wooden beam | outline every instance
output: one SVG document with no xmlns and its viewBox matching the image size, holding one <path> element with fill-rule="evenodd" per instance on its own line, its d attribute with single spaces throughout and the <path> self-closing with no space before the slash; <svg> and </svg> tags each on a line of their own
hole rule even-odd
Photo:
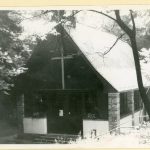
<svg viewBox="0 0 150 150">
<path fill-rule="evenodd" d="M 51 58 L 51 60 L 61 60 L 62 58 L 62 57 L 55 57 Z M 64 59 L 70 59 L 74 57 L 72 56 L 68 56 L 70 55 L 63 57 L 63 60 Z"/>
</svg>

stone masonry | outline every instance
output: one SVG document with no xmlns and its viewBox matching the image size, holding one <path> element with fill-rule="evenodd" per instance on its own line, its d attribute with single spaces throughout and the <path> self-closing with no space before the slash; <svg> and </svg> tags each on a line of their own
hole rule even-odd
<svg viewBox="0 0 150 150">
<path fill-rule="evenodd" d="M 135 124 L 134 117 L 134 91 L 131 91 L 127 92 L 127 99 L 128 107 L 128 111 L 131 115 L 132 113 L 132 126 L 136 125 Z"/>
<path fill-rule="evenodd" d="M 110 133 L 114 133 L 118 134 L 120 130 L 119 128 L 120 120 L 120 94 L 118 93 L 108 93 L 108 106 L 109 114 L 108 112 L 109 116 L 108 118 L 109 122 L 109 129 Z"/>
</svg>

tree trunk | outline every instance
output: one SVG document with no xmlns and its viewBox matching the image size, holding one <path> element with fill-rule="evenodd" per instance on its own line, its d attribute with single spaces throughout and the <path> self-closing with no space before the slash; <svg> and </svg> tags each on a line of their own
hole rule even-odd
<svg viewBox="0 0 150 150">
<path fill-rule="evenodd" d="M 145 89 L 143 85 L 141 70 L 139 58 L 137 46 L 136 41 L 135 35 L 130 35 L 130 39 L 133 53 L 134 61 L 135 61 L 135 65 L 137 80 L 138 85 L 140 94 L 146 110 L 150 118 L 150 102 L 146 93 Z"/>
<path fill-rule="evenodd" d="M 130 11 L 131 19 L 133 26 L 133 27 L 131 30 L 122 20 L 120 16 L 120 12 L 119 10 L 115 10 L 116 20 L 115 20 L 123 31 L 129 36 L 131 44 L 133 55 L 135 63 L 135 67 L 136 71 L 137 81 L 139 89 L 140 95 L 144 104 L 146 110 L 150 118 L 150 102 L 146 93 L 145 89 L 143 85 L 141 70 L 139 58 L 137 45 L 136 40 L 136 29 L 134 19 L 132 12 L 133 11 Z"/>
</svg>

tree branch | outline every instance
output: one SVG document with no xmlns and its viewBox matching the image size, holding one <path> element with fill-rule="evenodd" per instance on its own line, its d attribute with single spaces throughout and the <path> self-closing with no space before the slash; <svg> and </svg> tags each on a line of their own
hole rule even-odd
<svg viewBox="0 0 150 150">
<path fill-rule="evenodd" d="M 123 30 L 124 30 L 126 34 L 127 32 L 127 36 L 128 34 L 130 37 L 133 32 L 122 20 L 120 16 L 120 11 L 119 10 L 115 10 L 116 20 L 116 21 L 118 24 L 122 29 Z"/>
<path fill-rule="evenodd" d="M 134 31 L 129 28 L 122 20 L 120 16 L 120 11 L 119 10 L 115 10 L 116 19 L 112 17 L 111 16 L 104 13 L 100 11 L 94 10 L 88 10 L 90 11 L 98 13 L 107 17 L 114 21 L 120 26 L 122 30 L 124 30 L 125 33 L 127 33 L 127 35 L 132 36 L 132 34 Z M 132 23 L 133 21 L 133 25 L 135 28 L 135 25 L 133 15 L 131 15 Z"/>
<path fill-rule="evenodd" d="M 94 10 L 87 10 L 90 11 L 95 12 L 105 16 L 116 22 L 118 21 L 114 18 L 102 12 Z"/>
<path fill-rule="evenodd" d="M 60 24 L 64 24 L 69 20 L 65 19 L 67 20 L 61 20 L 58 24 L 53 27 L 56 27 L 60 25 Z M 81 11 L 83 10 L 78 10 L 78 11 L 69 16 L 69 17 L 73 17 Z"/>
<path fill-rule="evenodd" d="M 52 12 L 52 10 L 47 10 L 45 11 L 40 14 L 36 15 L 32 17 L 26 18 L 27 17 L 23 17 L 25 18 L 18 22 L 19 23 L 20 23 L 25 20 L 30 20 L 34 18 L 41 17 L 41 16 L 46 14 Z M 72 17 L 79 13 L 79 12 L 83 10 L 79 10 L 77 11 L 70 16 L 68 17 Z M 66 23 L 67 20 L 66 19 L 63 23 Z M 59 22 L 61 23 L 63 22 Z"/>
<path fill-rule="evenodd" d="M 104 55 L 108 54 L 115 45 L 116 45 L 120 38 L 121 39 L 125 34 L 126 33 L 122 34 L 118 37 L 114 43 L 108 50 L 103 53 L 103 55 Z"/>
<path fill-rule="evenodd" d="M 133 15 L 133 11 L 131 9 L 130 11 L 131 19 L 133 27 L 133 32 L 135 36 L 136 34 L 136 28 L 134 19 Z"/>
<path fill-rule="evenodd" d="M 79 10 L 77 11 L 70 16 L 72 17 L 74 16 L 83 10 Z"/>
</svg>

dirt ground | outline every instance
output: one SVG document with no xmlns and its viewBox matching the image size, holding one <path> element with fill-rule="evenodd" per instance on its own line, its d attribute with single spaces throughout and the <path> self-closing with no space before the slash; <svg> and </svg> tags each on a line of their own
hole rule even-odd
<svg viewBox="0 0 150 150">
<path fill-rule="evenodd" d="M 111 148 L 116 147 L 125 147 L 123 148 L 130 147 L 150 147 L 150 123 L 149 123 L 144 126 L 143 126 L 139 129 L 126 130 L 128 131 L 127 132 L 123 134 L 117 136 L 113 135 L 108 135 L 104 137 L 102 137 L 98 140 L 87 139 L 83 140 L 80 139 L 76 142 L 71 143 L 69 146 L 74 146 L 76 147 L 80 145 L 82 147 L 94 147 L 92 146 L 99 147 L 107 147 Z M 33 144 L 32 141 L 33 140 L 22 139 L 18 139 L 17 136 L 17 126 L 11 124 L 6 121 L 2 120 L 0 120 L 0 144 Z M 56 146 L 58 144 L 53 144 L 53 146 Z"/>
</svg>

